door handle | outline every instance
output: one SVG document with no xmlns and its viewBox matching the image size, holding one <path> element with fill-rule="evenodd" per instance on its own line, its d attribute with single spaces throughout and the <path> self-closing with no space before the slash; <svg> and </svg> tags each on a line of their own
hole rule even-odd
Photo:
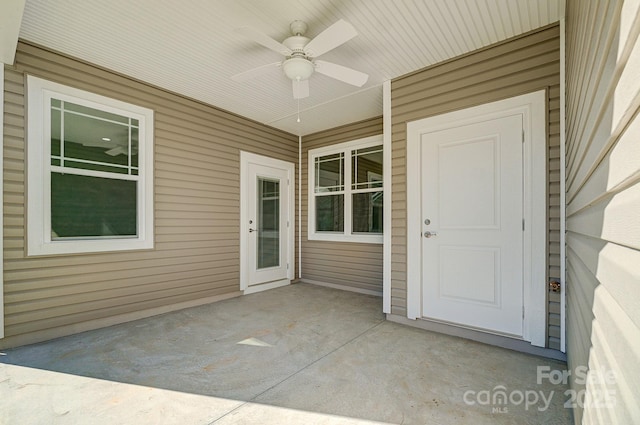
<svg viewBox="0 0 640 425">
<path fill-rule="evenodd" d="M 258 230 L 259 229 L 255 229 L 249 228 L 249 232 L 251 233 L 253 232 L 257 232 Z"/>
<path fill-rule="evenodd" d="M 430 238 L 434 236 L 437 236 L 437 232 L 426 231 L 425 233 L 424 231 L 424 237 L 426 238 Z"/>
</svg>

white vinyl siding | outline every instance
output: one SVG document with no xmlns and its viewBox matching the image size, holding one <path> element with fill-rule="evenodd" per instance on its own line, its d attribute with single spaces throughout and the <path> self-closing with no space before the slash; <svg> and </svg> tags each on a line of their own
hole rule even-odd
<svg viewBox="0 0 640 425">
<path fill-rule="evenodd" d="M 570 381 L 572 389 L 587 403 L 577 403 L 574 407 L 575 424 L 640 424 L 640 291 L 640 19 L 640 3 L 636 1 L 572 1 L 567 2 L 566 30 L 567 76 L 566 214 L 567 218 L 567 349 L 569 370 L 573 371 L 580 367 L 588 367 L 590 379 L 585 382 L 572 375 Z M 612 375 L 614 379 L 608 382 L 601 378 Z"/>
</svg>

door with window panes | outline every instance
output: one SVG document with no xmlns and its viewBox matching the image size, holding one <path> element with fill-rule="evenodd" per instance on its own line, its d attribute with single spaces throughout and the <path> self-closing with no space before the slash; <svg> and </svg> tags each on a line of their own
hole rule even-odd
<svg viewBox="0 0 640 425">
<path fill-rule="evenodd" d="M 269 289 L 289 284 L 294 275 L 293 268 L 293 253 L 294 215 L 293 211 L 294 185 L 294 164 L 285 161 L 241 151 L 241 196 L 243 200 L 241 207 L 241 270 L 241 289 L 248 293 Z"/>
</svg>

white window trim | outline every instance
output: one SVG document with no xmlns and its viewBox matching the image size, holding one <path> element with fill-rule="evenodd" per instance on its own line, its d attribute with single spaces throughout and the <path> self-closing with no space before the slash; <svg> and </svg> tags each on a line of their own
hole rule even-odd
<svg viewBox="0 0 640 425">
<path fill-rule="evenodd" d="M 351 193 L 351 151 L 355 149 L 360 149 L 378 145 L 383 145 L 383 135 L 376 135 L 352 141 L 310 150 L 308 152 L 308 240 L 344 242 L 383 244 L 383 234 L 351 234 L 352 222 Z M 339 153 L 345 152 L 344 172 L 345 176 L 344 207 L 344 233 L 332 232 L 316 232 L 315 227 L 315 166 L 314 161 L 316 157 Z"/>
<path fill-rule="evenodd" d="M 392 139 L 391 141 L 392 130 L 391 80 L 385 80 L 383 85 L 383 174 L 388 176 L 383 182 L 384 197 L 383 200 L 383 241 L 383 313 L 388 314 L 392 314 L 391 301 L 391 292 L 392 280 L 391 276 L 392 260 L 392 195 Z"/>
<path fill-rule="evenodd" d="M 153 249 L 154 245 L 153 190 L 153 111 L 149 109 L 38 78 L 27 75 L 28 116 L 27 159 L 27 252 L 28 256 L 102 252 L 128 250 Z M 134 238 L 55 240 L 51 240 L 50 191 L 51 193 L 50 100 L 51 96 L 104 111 L 131 117 L 139 121 L 139 177 L 137 185 L 138 237 Z"/>
</svg>

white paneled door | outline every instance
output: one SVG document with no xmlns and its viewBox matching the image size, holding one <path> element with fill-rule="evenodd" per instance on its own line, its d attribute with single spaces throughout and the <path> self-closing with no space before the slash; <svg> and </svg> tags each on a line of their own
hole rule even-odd
<svg viewBox="0 0 640 425">
<path fill-rule="evenodd" d="M 518 337 L 523 337 L 523 117 L 520 113 L 421 134 L 421 160 L 422 262 L 422 316 L 426 318 Z"/>
<path fill-rule="evenodd" d="M 241 238 L 243 254 L 243 265 L 242 288 L 246 292 L 254 292 L 288 284 L 292 278 L 293 264 L 293 190 L 292 186 L 293 172 L 293 164 L 243 152 L 242 159 L 242 213 Z"/>
</svg>

